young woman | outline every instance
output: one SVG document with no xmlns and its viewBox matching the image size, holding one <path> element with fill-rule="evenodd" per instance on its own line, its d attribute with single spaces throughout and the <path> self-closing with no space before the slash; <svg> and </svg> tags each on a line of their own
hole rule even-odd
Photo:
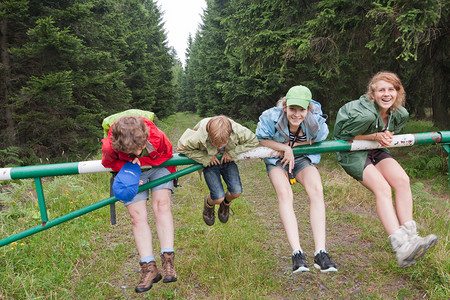
<svg viewBox="0 0 450 300">
<path fill-rule="evenodd" d="M 310 218 L 315 247 L 314 260 L 314 266 L 324 272 L 337 271 L 335 264 L 331 259 L 325 248 L 326 235 L 325 231 L 326 223 L 324 197 L 320 174 L 315 166 L 320 160 L 320 154 L 294 155 L 292 148 L 296 146 L 323 141 L 328 135 L 329 131 L 322 114 L 320 104 L 312 100 L 312 94 L 306 86 L 294 86 L 288 92 L 285 97 L 281 98 L 276 106 L 263 112 L 257 125 L 256 134 L 261 145 L 279 151 L 279 157 L 264 159 L 269 178 L 276 192 L 279 205 L 279 213 L 292 251 L 293 273 L 309 271 L 304 253 L 300 245 L 298 225 L 293 206 L 293 193 L 290 181 L 294 183 L 294 179 L 303 185 L 308 195 L 310 202 Z"/>
<path fill-rule="evenodd" d="M 401 267 L 408 267 L 414 264 L 416 259 L 422 256 L 437 243 L 437 237 L 433 234 L 423 238 L 417 235 L 417 225 L 413 220 L 413 206 L 412 195 L 408 176 L 404 170 L 385 148 L 369 150 L 337 153 L 339 162 L 346 172 L 375 194 L 376 202 L 376 208 L 378 216 L 382 223 Z M 334 138 L 344 140 L 366 140 L 377 141 L 382 147 L 389 147 L 392 141 L 393 135 L 399 132 L 407 122 L 409 115 L 403 106 L 405 101 L 405 92 L 400 80 L 396 74 L 389 72 L 379 72 L 370 80 L 366 94 L 356 100 L 348 103 L 341 107 L 337 115 L 334 132 Z M 392 200 L 392 188 L 395 192 L 395 209 Z"/>
</svg>

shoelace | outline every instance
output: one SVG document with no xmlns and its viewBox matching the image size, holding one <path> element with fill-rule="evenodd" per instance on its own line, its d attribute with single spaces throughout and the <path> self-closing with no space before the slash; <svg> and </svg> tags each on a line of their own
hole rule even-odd
<svg viewBox="0 0 450 300">
<path fill-rule="evenodd" d="M 299 252 L 295 254 L 294 255 L 295 260 L 296 258 L 300 258 L 300 259 L 304 260 L 306 259 L 305 255 L 301 252 Z"/>
<path fill-rule="evenodd" d="M 172 260 L 170 259 L 166 259 L 163 268 L 164 266 L 164 270 L 163 270 L 166 275 L 169 275 L 165 273 L 168 268 L 168 272 L 171 274 L 175 273 L 174 272 L 174 265 Z M 166 267 L 167 265 L 167 269 Z"/>
<path fill-rule="evenodd" d="M 231 205 L 229 208 L 231 213 L 229 214 L 232 216 L 234 216 L 235 212 L 234 211 L 231 207 Z"/>
<path fill-rule="evenodd" d="M 319 261 L 323 264 L 327 265 L 331 263 L 328 253 L 324 252 L 320 252 L 319 255 Z"/>
<path fill-rule="evenodd" d="M 147 268 L 144 269 L 143 267 L 141 270 L 141 276 L 142 274 L 141 280 L 139 284 L 144 284 L 149 276 L 154 273 L 153 267 L 152 269 L 150 265 L 148 265 Z"/>
</svg>

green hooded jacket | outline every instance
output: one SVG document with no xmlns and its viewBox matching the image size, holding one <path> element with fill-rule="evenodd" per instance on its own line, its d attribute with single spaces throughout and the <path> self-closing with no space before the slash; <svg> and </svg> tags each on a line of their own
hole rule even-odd
<svg viewBox="0 0 450 300">
<path fill-rule="evenodd" d="M 378 105 L 373 100 L 369 99 L 366 95 L 362 95 L 358 100 L 351 101 L 340 108 L 337 115 L 334 130 L 334 139 L 343 140 L 352 140 L 358 135 L 366 135 L 385 130 L 393 131 L 395 134 L 399 133 L 406 123 L 410 115 L 405 108 L 401 106 L 390 112 L 388 119 L 388 124 L 384 125 L 380 115 Z M 338 162 L 350 176 L 358 180 L 363 180 L 363 172 L 368 153 L 368 150 L 359 150 L 361 151 L 341 152 L 337 152 Z M 382 150 L 389 152 L 385 147 Z"/>
</svg>

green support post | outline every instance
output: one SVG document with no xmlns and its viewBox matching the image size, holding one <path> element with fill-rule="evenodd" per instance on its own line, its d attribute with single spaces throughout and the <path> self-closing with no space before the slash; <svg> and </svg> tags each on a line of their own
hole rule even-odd
<svg viewBox="0 0 450 300">
<path fill-rule="evenodd" d="M 444 144 L 442 145 L 444 149 L 448 154 L 448 158 L 449 172 L 449 189 L 450 187 L 450 144 Z"/>
<path fill-rule="evenodd" d="M 42 184 L 42 181 L 40 177 L 36 178 L 34 178 L 35 182 L 35 186 L 38 199 L 38 203 L 40 211 L 42 223 L 42 226 L 46 226 L 44 225 L 48 222 L 48 218 L 47 211 L 45 201 Z"/>
<path fill-rule="evenodd" d="M 442 132 L 438 132 L 441 134 L 442 138 L 441 142 L 443 143 L 442 145 L 444 149 L 448 154 L 449 175 L 449 189 L 450 187 L 450 131 L 440 131 Z"/>
<path fill-rule="evenodd" d="M 60 217 L 53 220 L 47 221 L 43 224 L 39 226 L 34 227 L 22 232 L 11 236 L 4 239 L 0 240 L 0 247 L 4 246 L 13 242 L 50 228 L 88 213 L 112 203 L 119 201 L 113 196 L 100 201 L 65 215 Z M 192 166 L 191 166 L 148 183 L 145 184 L 139 187 L 139 192 L 146 190 L 163 183 L 185 175 L 194 172 L 204 167 L 197 164 Z"/>
<path fill-rule="evenodd" d="M 117 201 L 115 197 L 108 198 L 53 220 L 48 221 L 48 218 L 41 178 L 45 177 L 77 174 L 110 171 L 100 165 L 100 161 L 90 161 L 88 162 L 79 162 L 7 168 L 0 168 L 0 180 L 22 179 L 27 178 L 34 178 L 35 182 L 39 206 L 41 214 L 42 225 L 30 229 L 23 232 L 4 239 L 0 240 L 0 247 L 15 241 L 70 220 Z M 294 147 L 294 154 L 298 155 L 303 154 L 348 151 L 355 151 L 376 148 L 380 146 L 372 141 L 369 141 L 369 145 L 362 141 L 347 141 L 338 140 L 334 141 L 326 141 L 309 145 Z M 449 175 L 450 173 L 450 131 L 444 131 L 440 132 L 422 133 L 393 136 L 398 141 L 392 147 L 410 146 L 416 144 L 441 144 L 449 154 Z M 139 187 L 139 192 L 149 189 L 160 184 L 174 179 L 203 168 L 203 166 L 181 154 L 175 154 L 172 158 L 158 166 L 161 167 L 194 164 L 191 166 Z M 255 156 L 251 158 L 264 158 Z M 84 166 L 88 170 L 83 170 Z"/>
</svg>

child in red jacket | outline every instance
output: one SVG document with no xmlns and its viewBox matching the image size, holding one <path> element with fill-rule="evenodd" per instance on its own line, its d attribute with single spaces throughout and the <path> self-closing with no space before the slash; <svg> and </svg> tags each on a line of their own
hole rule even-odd
<svg viewBox="0 0 450 300">
<path fill-rule="evenodd" d="M 147 215 L 147 201 L 149 197 L 148 190 L 140 192 L 130 199 L 122 199 L 131 217 L 133 234 L 140 258 L 141 274 L 141 281 L 134 290 L 138 293 L 151 289 L 152 285 L 162 279 L 164 283 L 177 281 L 177 276 L 174 266 L 174 232 L 173 217 L 171 211 L 171 194 L 174 190 L 173 180 L 151 188 L 151 199 L 152 209 L 155 216 L 156 228 L 161 247 L 161 257 L 163 272 L 163 278 L 157 268 L 153 252 L 152 237 Z M 129 164 L 124 167 L 127 162 L 141 166 L 145 165 L 156 166 L 166 161 L 172 157 L 172 146 L 166 135 L 149 120 L 143 117 L 131 116 L 126 116 L 117 120 L 111 127 L 108 133 L 108 137 L 103 139 L 102 154 L 103 152 L 102 165 L 116 172 L 120 171 L 122 167 L 127 168 Z M 155 167 L 142 171 L 140 178 L 141 183 L 152 181 L 175 172 L 175 166 L 168 167 Z"/>
</svg>

